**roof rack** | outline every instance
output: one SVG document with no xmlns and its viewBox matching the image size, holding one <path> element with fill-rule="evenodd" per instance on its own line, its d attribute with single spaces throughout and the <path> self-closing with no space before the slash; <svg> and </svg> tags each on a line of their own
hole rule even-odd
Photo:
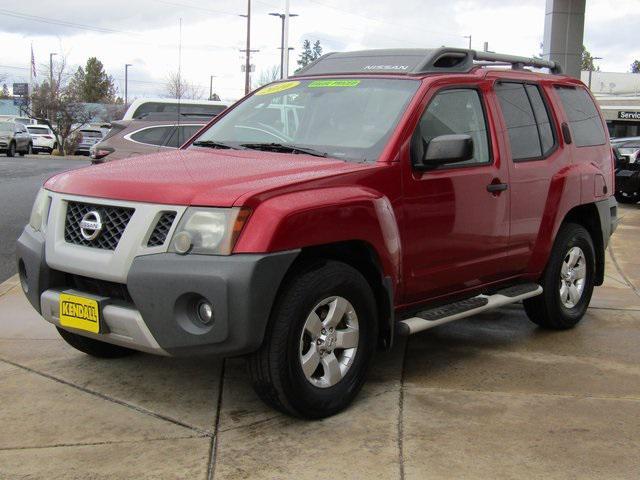
<svg viewBox="0 0 640 480">
<path fill-rule="evenodd" d="M 442 47 L 433 49 L 398 49 L 370 50 L 350 52 L 335 52 L 324 55 L 296 73 L 294 77 L 312 75 L 369 73 L 398 73 L 410 75 L 415 75 L 429 73 L 467 73 L 477 66 L 490 66 L 509 65 L 514 69 L 521 69 L 525 67 L 548 68 L 551 73 L 556 74 L 562 73 L 562 67 L 556 62 L 535 58 L 531 58 L 466 49 Z"/>
</svg>

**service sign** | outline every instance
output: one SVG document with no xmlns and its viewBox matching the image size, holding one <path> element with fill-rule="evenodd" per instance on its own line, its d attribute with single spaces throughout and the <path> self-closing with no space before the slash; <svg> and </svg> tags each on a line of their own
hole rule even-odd
<svg viewBox="0 0 640 480">
<path fill-rule="evenodd" d="M 619 111 L 618 114 L 618 119 L 627 120 L 640 120 L 640 111 L 636 111 L 632 112 L 628 111 Z"/>
</svg>

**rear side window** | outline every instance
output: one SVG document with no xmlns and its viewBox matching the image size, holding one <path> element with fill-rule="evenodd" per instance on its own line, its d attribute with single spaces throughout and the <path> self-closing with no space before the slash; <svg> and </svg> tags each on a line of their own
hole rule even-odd
<svg viewBox="0 0 640 480">
<path fill-rule="evenodd" d="M 171 126 L 161 126 L 159 127 L 151 127 L 143 129 L 131 134 L 130 138 L 135 141 L 146 144 L 155 145 L 163 145 L 163 141 L 166 136 L 173 127 Z"/>
<path fill-rule="evenodd" d="M 539 132 L 541 146 L 543 156 L 546 156 L 553 149 L 555 142 L 549 114 L 541 95 L 539 87 L 535 85 L 527 84 L 525 88 L 532 106 Z"/>
<path fill-rule="evenodd" d="M 199 130 L 202 126 L 186 125 L 181 125 L 173 131 L 166 145 L 168 147 L 177 148 L 181 146 Z"/>
<path fill-rule="evenodd" d="M 605 144 L 606 138 L 602 122 L 596 107 L 588 93 L 582 88 L 563 87 L 557 86 L 556 90 L 566 113 L 571 130 L 574 144 L 578 147 L 583 147 L 601 145 Z"/>
<path fill-rule="evenodd" d="M 513 161 L 540 158 L 543 154 L 538 127 L 535 114 L 524 84 L 505 82 L 498 82 L 495 87 L 509 136 Z"/>
<path fill-rule="evenodd" d="M 44 135 L 49 134 L 49 133 L 48 129 L 40 127 L 27 127 L 29 133 L 34 134 L 39 134 Z"/>
</svg>

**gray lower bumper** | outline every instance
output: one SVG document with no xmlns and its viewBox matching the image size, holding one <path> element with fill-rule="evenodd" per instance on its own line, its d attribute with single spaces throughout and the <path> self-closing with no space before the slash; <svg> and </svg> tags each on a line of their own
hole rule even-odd
<svg viewBox="0 0 640 480">
<path fill-rule="evenodd" d="M 278 289 L 287 271 L 300 251 L 289 251 L 269 254 L 247 254 L 226 256 L 180 255 L 167 253 L 137 257 L 133 262 L 127 278 L 127 289 L 133 302 L 125 305 L 120 301 L 108 302 L 102 311 L 107 333 L 95 334 L 78 331 L 74 332 L 103 341 L 153 353 L 175 355 L 215 354 L 222 355 L 239 355 L 256 350 L 261 344 Z M 18 240 L 17 253 L 21 282 L 26 295 L 33 307 L 49 321 L 59 326 L 58 307 L 60 293 L 72 288 L 66 274 L 49 268 L 45 262 L 44 239 L 27 226 Z M 197 320 L 194 306 L 202 297 L 213 305 L 214 319 L 210 325 L 204 325 Z"/>
</svg>

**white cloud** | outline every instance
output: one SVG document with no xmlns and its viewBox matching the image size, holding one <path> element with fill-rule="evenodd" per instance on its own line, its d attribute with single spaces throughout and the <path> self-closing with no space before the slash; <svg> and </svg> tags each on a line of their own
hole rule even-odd
<svg viewBox="0 0 640 480">
<path fill-rule="evenodd" d="M 3 47 L 0 73 L 10 75 L 10 81 L 28 78 L 30 45 L 33 41 L 37 64 L 47 64 L 49 52 L 67 51 L 70 64 L 84 64 L 89 56 L 97 56 L 117 80 L 123 92 L 124 63 L 131 63 L 129 91 L 131 96 L 153 96 L 162 92 L 164 80 L 169 72 L 178 70 L 178 19 L 183 18 L 182 70 L 185 78 L 200 85 L 208 92 L 210 75 L 214 75 L 214 89 L 225 98 L 237 98 L 242 95 L 244 82 L 240 69 L 246 33 L 245 20 L 239 16 L 246 11 L 246 0 L 215 0 L 204 3 L 193 0 L 110 0 L 107 8 L 93 8 L 84 0 L 62 0 L 53 8 L 42 9 L 42 0 L 24 0 L 17 3 L 0 0 L 0 16 L 2 20 L 0 43 Z M 544 0 L 448 0 L 396 0 L 291 0 L 291 11 L 301 16 L 291 19 L 291 63 L 293 71 L 303 38 L 320 39 L 326 51 L 392 47 L 466 46 L 464 35 L 472 34 L 474 48 L 481 49 L 485 40 L 493 51 L 527 55 L 539 52 L 544 28 Z M 640 56 L 631 39 L 638 25 L 637 0 L 618 0 L 613 10 L 608 0 L 588 0 L 585 43 L 595 55 L 606 57 L 600 63 L 604 70 L 626 70 L 631 60 Z M 280 20 L 267 13 L 282 10 L 281 0 L 253 0 L 252 48 L 261 50 L 252 57 L 258 73 L 279 63 Z M 69 22 L 97 29 L 118 31 L 109 33 L 46 23 Z M 6 11 L 45 18 L 45 22 L 7 16 Z"/>
</svg>

